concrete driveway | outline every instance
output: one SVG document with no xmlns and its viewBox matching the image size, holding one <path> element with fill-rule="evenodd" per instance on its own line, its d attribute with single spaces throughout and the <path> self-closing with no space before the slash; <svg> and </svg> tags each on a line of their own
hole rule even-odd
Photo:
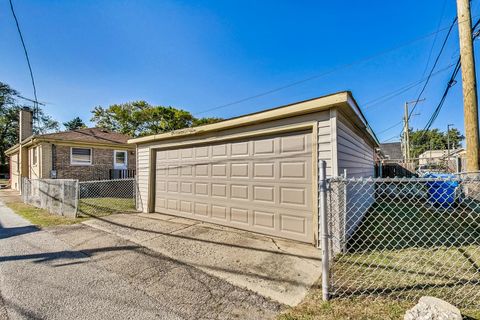
<svg viewBox="0 0 480 320">
<path fill-rule="evenodd" d="M 167 257 L 109 233 L 82 224 L 42 229 L 37 228 L 17 215 L 0 201 L 0 319 L 197 319 L 269 319 L 274 317 L 284 308 L 281 304 L 204 272 L 195 267 Z"/>
<path fill-rule="evenodd" d="M 112 234 L 188 265 L 194 266 L 206 273 L 225 280 L 233 285 L 249 289 L 261 295 L 287 305 L 295 305 L 299 303 L 313 284 L 321 275 L 320 251 L 312 245 L 260 235 L 248 232 L 187 219 L 159 214 L 123 214 L 89 220 L 83 223 L 89 226 Z"/>
</svg>

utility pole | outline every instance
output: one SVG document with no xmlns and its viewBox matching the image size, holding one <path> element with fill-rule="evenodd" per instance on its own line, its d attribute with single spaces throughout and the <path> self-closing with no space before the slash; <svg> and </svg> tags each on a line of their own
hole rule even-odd
<svg viewBox="0 0 480 320">
<path fill-rule="evenodd" d="M 419 103 L 425 101 L 425 99 L 419 99 L 421 100 L 409 101 L 405 102 L 404 107 L 404 134 L 403 138 L 404 146 L 404 154 L 405 162 L 409 164 L 410 158 L 410 154 L 411 156 L 410 149 L 409 128 L 409 107 L 408 109 L 409 104 L 415 103 Z"/>
<path fill-rule="evenodd" d="M 457 0 L 457 9 L 461 59 L 462 81 L 464 109 L 464 119 L 466 142 L 467 171 L 479 171 L 479 137 L 478 114 L 476 80 L 475 69 L 473 45 L 470 6 L 470 0 Z"/>
</svg>

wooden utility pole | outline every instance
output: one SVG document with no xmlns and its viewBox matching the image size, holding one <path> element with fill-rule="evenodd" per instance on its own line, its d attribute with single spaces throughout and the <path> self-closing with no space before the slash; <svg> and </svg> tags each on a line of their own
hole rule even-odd
<svg viewBox="0 0 480 320">
<path fill-rule="evenodd" d="M 460 47 L 463 95 L 464 109 L 464 119 L 466 142 L 467 171 L 479 171 L 479 138 L 478 115 L 476 80 L 475 69 L 473 45 L 470 6 L 470 0 L 457 0 L 457 7 Z"/>
<path fill-rule="evenodd" d="M 406 163 L 409 163 L 410 155 L 410 148 L 409 129 L 409 119 L 408 102 L 405 102 L 404 109 L 404 121 L 405 147 L 405 157 Z"/>
</svg>

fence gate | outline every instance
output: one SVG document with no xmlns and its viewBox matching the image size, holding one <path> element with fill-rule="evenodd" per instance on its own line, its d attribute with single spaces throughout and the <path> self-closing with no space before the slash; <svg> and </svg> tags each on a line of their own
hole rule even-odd
<svg viewBox="0 0 480 320">
<path fill-rule="evenodd" d="M 130 212 L 136 211 L 135 201 L 136 189 L 136 183 L 135 179 L 119 179 L 115 180 L 104 180 L 79 182 L 79 193 L 78 216 L 101 216 L 108 215 L 113 213 Z"/>
<path fill-rule="evenodd" d="M 334 298 L 361 296 L 379 297 L 383 296 L 412 300 L 424 295 L 436 296 L 461 307 L 480 307 L 480 178 L 444 179 L 429 179 L 407 178 L 399 179 L 377 178 L 375 179 L 331 179 L 327 181 L 327 209 L 330 265 L 329 286 L 329 295 Z"/>
</svg>

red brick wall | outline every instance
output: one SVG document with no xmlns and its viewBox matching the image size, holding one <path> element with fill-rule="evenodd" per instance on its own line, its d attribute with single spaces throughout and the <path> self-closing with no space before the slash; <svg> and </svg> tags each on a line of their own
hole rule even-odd
<svg viewBox="0 0 480 320">
<path fill-rule="evenodd" d="M 70 165 L 70 148 L 72 147 L 66 146 L 56 145 L 56 154 L 55 165 L 57 172 L 57 179 L 77 179 L 81 181 L 109 179 L 109 171 L 114 168 L 114 150 L 112 149 L 92 148 L 92 165 Z M 127 161 L 128 159 L 128 169 L 135 169 L 135 151 L 128 151 Z"/>
</svg>

